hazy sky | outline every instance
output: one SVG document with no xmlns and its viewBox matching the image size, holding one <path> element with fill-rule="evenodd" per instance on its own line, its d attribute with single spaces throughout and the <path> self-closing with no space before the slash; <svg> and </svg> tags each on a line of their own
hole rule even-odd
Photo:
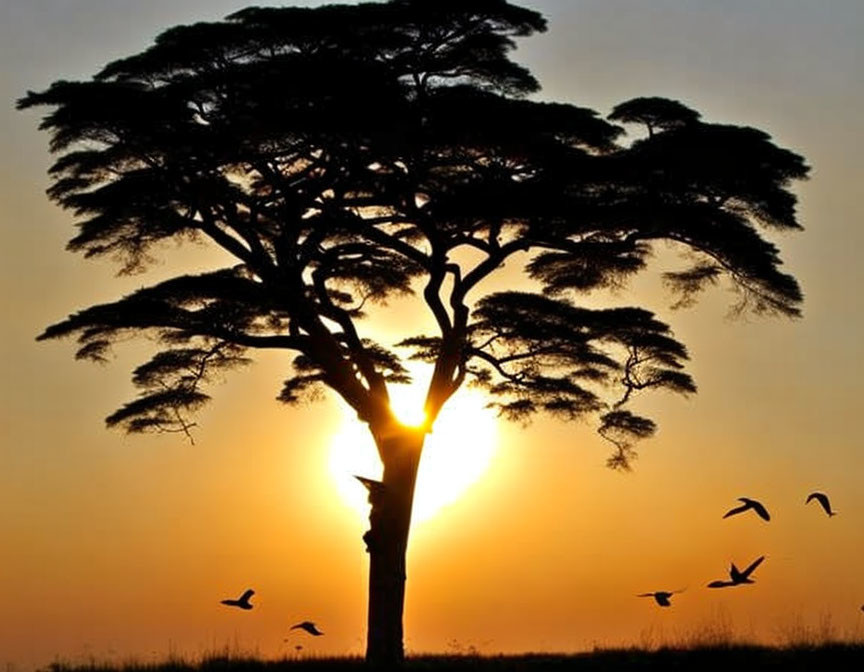
<svg viewBox="0 0 864 672">
<path fill-rule="evenodd" d="M 446 450 L 477 448 L 464 466 L 476 479 L 459 498 L 434 479 L 424 484 L 427 499 L 443 493 L 452 501 L 415 527 L 409 556 L 406 634 L 409 651 L 571 651 L 588 647 L 681 639 L 729 624 L 739 634 L 775 642 L 830 618 L 836 633 L 864 635 L 864 487 L 864 452 L 859 428 L 864 384 L 864 273 L 859 257 L 864 245 L 862 83 L 864 5 L 858 0 L 534 0 L 521 3 L 545 12 L 551 30 L 523 42 L 517 55 L 545 85 L 540 95 L 608 112 L 615 103 L 644 94 L 678 98 L 712 121 L 759 126 L 814 167 L 810 181 L 797 186 L 804 232 L 777 239 L 788 267 L 803 284 L 806 298 L 803 320 L 726 319 L 729 295 L 715 290 L 695 309 L 672 313 L 650 277 L 616 300 L 642 302 L 670 321 L 690 349 L 699 394 L 688 400 L 656 394 L 641 403 L 661 425 L 630 475 L 605 469 L 608 449 L 589 426 L 539 420 L 526 429 L 481 419 L 471 441 L 459 443 L 459 424 L 479 401 L 463 400 L 428 449 L 429 474 L 453 471 Z M 0 661 L 26 668 L 55 660 L 149 658 L 236 646 L 270 656 L 293 651 L 294 641 L 283 642 L 289 624 L 306 618 L 318 622 L 328 635 L 300 643 L 314 653 L 361 653 L 364 639 L 367 560 L 360 537 L 366 526 L 349 475 L 359 438 L 336 400 L 291 410 L 275 402 L 286 360 L 271 353 L 213 390 L 215 401 L 200 417 L 194 446 L 173 435 L 130 437 L 104 429 L 103 418 L 133 394 L 128 374 L 147 349 L 131 343 L 106 368 L 75 362 L 69 342 L 34 343 L 36 333 L 77 308 L 116 297 L 151 280 L 145 277 L 114 279 L 111 264 L 86 262 L 63 250 L 72 233 L 71 216 L 46 201 L 47 135 L 37 132 L 39 112 L 15 113 L 13 100 L 56 79 L 87 77 L 107 62 L 145 48 L 160 30 L 184 22 L 222 17 L 245 3 L 224 0 L 5 0 L 0 6 L 0 227 L 0 313 L 3 317 L 0 400 Z M 703 588 L 733 561 L 740 566 L 765 553 L 755 585 L 717 593 Z M 761 498 L 775 514 L 769 525 L 753 517 L 719 519 L 741 495 Z M 258 590 L 256 610 L 237 614 L 217 604 L 249 586 Z M 400 303 L 376 331 L 396 341 L 402 324 L 420 318 Z M 802 501 L 814 488 L 829 492 L 840 515 L 830 520 Z M 686 587 L 665 611 L 634 593 Z M 173 249 L 151 277 L 163 277 L 188 258 Z"/>
</svg>

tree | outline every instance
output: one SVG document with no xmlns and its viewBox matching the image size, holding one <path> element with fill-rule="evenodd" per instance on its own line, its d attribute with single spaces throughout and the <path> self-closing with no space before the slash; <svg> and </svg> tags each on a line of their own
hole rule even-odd
<svg viewBox="0 0 864 672">
<path fill-rule="evenodd" d="M 89 81 L 58 82 L 19 101 L 19 107 L 49 106 L 41 126 L 52 133 L 51 198 L 77 215 L 78 232 L 68 247 L 89 257 L 114 257 L 124 273 L 143 271 L 166 239 L 203 240 L 225 250 L 232 263 L 203 274 L 177 276 L 111 302 L 87 308 L 46 329 L 39 339 L 77 336 L 80 359 L 103 360 L 116 340 L 145 332 L 156 340 L 159 351 L 132 374 L 141 394 L 108 417 L 107 424 L 131 431 L 190 432 L 189 416 L 210 398 L 201 388 L 215 372 L 244 364 L 255 349 L 285 349 L 296 356 L 278 399 L 293 404 L 324 387 L 336 392 L 369 427 L 383 464 L 383 482 L 370 482 L 368 659 L 381 664 L 401 661 L 405 561 L 414 486 L 423 440 L 445 403 L 466 380 L 485 387 L 502 417 L 521 421 L 540 411 L 568 419 L 597 416 L 600 433 L 614 445 L 610 467 L 626 468 L 634 455 L 634 441 L 654 433 L 654 422 L 627 409 L 633 393 L 647 388 L 693 393 L 696 386 L 683 368 L 688 353 L 663 322 L 642 307 L 591 309 L 578 305 L 580 295 L 619 286 L 646 267 L 654 245 L 665 240 L 688 252 L 689 266 L 663 276 L 684 306 L 701 289 L 724 278 L 740 293 L 737 308 L 795 316 L 802 297 L 794 278 L 781 272 L 778 249 L 758 231 L 798 229 L 790 183 L 808 174 L 801 156 L 777 147 L 758 129 L 703 123 L 698 114 L 675 100 L 637 99 L 616 107 L 613 118 L 647 124 L 649 137 L 621 145 L 622 130 L 586 108 L 529 99 L 539 87 L 531 73 L 508 58 L 517 38 L 546 30 L 540 14 L 499 0 L 392 0 L 382 3 L 315 8 L 248 8 L 221 21 L 171 28 L 144 52 L 109 64 Z M 437 334 L 411 334 L 391 347 L 363 338 L 360 321 L 375 304 L 416 292 L 435 318 Z M 390 408 L 387 384 L 410 380 L 401 352 L 433 364 L 422 427 L 400 425 Z M 481 293 L 481 282 L 511 259 L 523 260 L 536 290 Z M 470 248 L 470 263 L 453 253 Z"/>
</svg>

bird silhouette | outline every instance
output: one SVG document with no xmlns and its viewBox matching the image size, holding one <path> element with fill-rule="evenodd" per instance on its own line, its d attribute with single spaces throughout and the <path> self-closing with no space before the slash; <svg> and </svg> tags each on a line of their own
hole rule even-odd
<svg viewBox="0 0 864 672">
<path fill-rule="evenodd" d="M 320 636 L 324 634 L 322 631 L 318 630 L 317 626 L 312 622 L 308 621 L 304 621 L 294 625 L 289 628 L 289 630 L 297 629 L 301 629 L 314 636 Z"/>
<path fill-rule="evenodd" d="M 735 586 L 743 584 L 752 584 L 755 580 L 749 579 L 750 575 L 764 560 L 766 556 L 761 556 L 742 571 L 738 570 L 735 564 L 731 562 L 731 567 L 729 573 L 730 577 L 730 581 L 720 580 L 713 581 L 707 585 L 711 588 L 718 588 Z"/>
<path fill-rule="evenodd" d="M 383 483 L 383 482 L 361 476 L 355 475 L 354 478 L 358 480 L 368 491 L 368 500 L 372 505 L 380 501 L 386 488 Z"/>
<path fill-rule="evenodd" d="M 818 492 L 814 492 L 809 494 L 804 504 L 808 504 L 815 499 L 821 505 L 825 512 L 830 518 L 838 513 L 832 510 L 829 498 L 824 493 Z"/>
<path fill-rule="evenodd" d="M 251 589 L 247 589 L 238 599 L 229 599 L 221 600 L 220 603 L 228 606 L 237 607 L 244 610 L 249 610 L 253 608 L 253 605 L 249 601 L 255 591 Z"/>
<path fill-rule="evenodd" d="M 663 607 L 667 607 L 671 606 L 670 599 L 672 595 L 683 592 L 687 589 L 679 589 L 681 590 L 667 591 L 658 591 L 639 594 L 636 597 L 653 597 L 659 606 Z"/>
<path fill-rule="evenodd" d="M 770 515 L 764 506 L 756 500 L 745 497 L 739 497 L 738 500 L 744 503 L 742 505 L 728 511 L 722 518 L 726 518 L 746 511 L 751 509 L 765 521 L 770 521 Z"/>
</svg>

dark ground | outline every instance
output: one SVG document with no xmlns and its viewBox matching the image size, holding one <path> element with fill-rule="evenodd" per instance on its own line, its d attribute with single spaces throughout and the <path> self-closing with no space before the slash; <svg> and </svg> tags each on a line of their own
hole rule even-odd
<svg viewBox="0 0 864 672">
<path fill-rule="evenodd" d="M 651 652 L 637 649 L 603 650 L 590 653 L 567 655 L 537 654 L 514 656 L 411 656 L 402 668 L 407 672 L 435 672 L 439 670 L 458 672 L 508 672 L 513 671 L 544 672 L 550 671 L 599 672 L 618 670 L 658 671 L 663 670 L 693 670 L 699 672 L 746 672 L 750 670 L 817 671 L 864 671 L 864 644 L 832 644 L 813 647 L 776 648 L 752 646 L 734 646 L 676 649 L 666 648 Z M 213 657 L 198 663 L 173 661 L 157 664 L 127 664 L 119 667 L 107 664 L 78 664 L 52 663 L 45 672 L 341 672 L 352 672 L 368 669 L 360 658 L 325 658 L 272 661 L 262 661 L 253 659 Z"/>
</svg>

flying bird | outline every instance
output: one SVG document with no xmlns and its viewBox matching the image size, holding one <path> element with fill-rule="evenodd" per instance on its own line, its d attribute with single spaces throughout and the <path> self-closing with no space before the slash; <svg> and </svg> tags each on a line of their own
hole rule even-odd
<svg viewBox="0 0 864 672">
<path fill-rule="evenodd" d="M 370 504 L 375 504 L 381 500 L 385 489 L 383 482 L 361 476 L 355 475 L 354 478 L 358 480 L 368 491 L 368 500 Z"/>
<path fill-rule="evenodd" d="M 722 518 L 726 518 L 746 511 L 751 509 L 765 521 L 770 521 L 770 516 L 767 510 L 759 501 L 744 497 L 739 497 L 738 500 L 744 503 L 742 505 L 728 511 Z"/>
<path fill-rule="evenodd" d="M 742 571 L 738 570 L 735 564 L 731 562 L 731 567 L 729 573 L 730 581 L 720 580 L 713 581 L 707 585 L 711 588 L 718 588 L 735 586 L 743 584 L 750 584 L 755 583 L 753 579 L 749 578 L 752 573 L 764 560 L 766 556 L 761 556 Z"/>
<path fill-rule="evenodd" d="M 667 607 L 671 606 L 670 599 L 672 595 L 683 592 L 687 589 L 679 589 L 681 590 L 667 591 L 658 591 L 639 594 L 636 597 L 653 597 L 659 606 L 663 607 Z"/>
<path fill-rule="evenodd" d="M 304 621 L 294 625 L 289 628 L 289 630 L 297 629 L 301 629 L 314 636 L 320 636 L 324 634 L 322 631 L 318 630 L 317 626 L 312 622 L 308 621 Z"/>
<path fill-rule="evenodd" d="M 255 591 L 251 589 L 247 589 L 238 599 L 229 599 L 221 600 L 220 603 L 228 606 L 237 607 L 244 610 L 250 610 L 254 607 L 250 602 L 250 598 L 254 595 Z"/>
<path fill-rule="evenodd" d="M 815 499 L 821 505 L 825 512 L 830 517 L 836 515 L 837 512 L 832 510 L 829 498 L 824 493 L 818 492 L 814 492 L 809 494 L 804 504 L 808 504 Z"/>
</svg>

